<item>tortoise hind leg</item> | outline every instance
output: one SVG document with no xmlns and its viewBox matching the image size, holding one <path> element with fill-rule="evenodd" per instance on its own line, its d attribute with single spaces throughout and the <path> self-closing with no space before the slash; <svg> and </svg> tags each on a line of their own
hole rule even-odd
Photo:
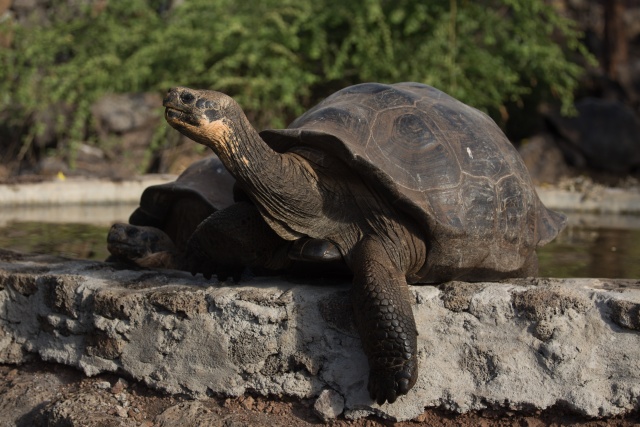
<svg viewBox="0 0 640 427">
<path fill-rule="evenodd" d="M 386 401 L 393 403 L 398 396 L 405 394 L 416 383 L 418 373 L 417 356 L 417 331 L 410 301 L 410 293 L 404 273 L 400 271 L 389 257 L 382 244 L 377 238 L 367 237 L 354 249 L 352 263 L 354 279 L 352 292 L 356 323 L 362 340 L 364 350 L 369 360 L 370 370 L 368 388 L 371 398 L 382 404 Z"/>
</svg>

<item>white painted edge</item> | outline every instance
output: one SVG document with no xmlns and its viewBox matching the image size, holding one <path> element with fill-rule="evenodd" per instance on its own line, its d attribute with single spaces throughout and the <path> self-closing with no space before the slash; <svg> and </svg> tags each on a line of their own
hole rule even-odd
<svg viewBox="0 0 640 427">
<path fill-rule="evenodd" d="M 544 204 L 551 209 L 564 212 L 585 212 L 603 214 L 640 214 L 640 190 L 636 189 L 604 188 L 585 193 L 573 191 L 547 188 L 537 188 L 538 195 Z"/>
<path fill-rule="evenodd" d="M 128 180 L 118 181 L 99 179 L 69 178 L 37 183 L 9 184 L 0 185 L 0 207 L 34 206 L 73 205 L 84 205 L 127 204 L 138 203 L 141 195 L 145 188 L 175 180 L 176 175 L 147 175 L 134 180 Z"/>
<path fill-rule="evenodd" d="M 146 175 L 134 180 L 119 181 L 81 178 L 70 178 L 38 183 L 10 184 L 0 185 L 0 207 L 17 206 L 85 205 L 108 204 L 130 204 L 138 202 L 142 193 L 148 186 L 160 184 L 175 180 L 176 175 Z M 603 188 L 586 193 L 550 188 L 538 187 L 537 192 L 543 203 L 550 209 L 561 211 L 619 214 L 640 214 L 640 190 L 630 190 L 615 188 Z"/>
</svg>

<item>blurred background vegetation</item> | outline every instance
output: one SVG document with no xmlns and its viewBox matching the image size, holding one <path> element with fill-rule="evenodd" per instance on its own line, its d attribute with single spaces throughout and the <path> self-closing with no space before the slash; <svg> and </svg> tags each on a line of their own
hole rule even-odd
<svg viewBox="0 0 640 427">
<path fill-rule="evenodd" d="M 573 22 L 562 15 L 546 0 L 369 0 L 355 1 L 333 0 L 106 0 L 64 1 L 47 1 L 46 12 L 0 21 L 0 134 L 4 159 L 27 161 L 50 155 L 63 156 L 72 166 L 80 144 L 106 149 L 119 141 L 102 136 L 91 106 L 107 94 L 152 92 L 162 96 L 170 86 L 180 85 L 219 90 L 237 98 L 256 128 L 282 127 L 324 97 L 345 86 L 366 81 L 417 81 L 432 85 L 488 113 L 502 125 L 519 109 L 531 108 L 543 102 L 557 102 L 565 112 L 571 112 L 574 93 L 584 67 L 595 63 L 580 41 L 581 35 Z M 159 119 L 146 149 L 158 149 L 167 144 L 169 128 Z M 141 172 L 152 170 L 152 162 L 141 165 Z M 45 142 L 37 143 L 44 133 L 49 135 Z"/>
</svg>

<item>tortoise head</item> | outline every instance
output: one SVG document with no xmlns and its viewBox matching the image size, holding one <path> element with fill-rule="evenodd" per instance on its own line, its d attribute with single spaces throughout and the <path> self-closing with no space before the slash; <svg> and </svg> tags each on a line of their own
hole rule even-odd
<svg viewBox="0 0 640 427">
<path fill-rule="evenodd" d="M 117 257 L 128 259 L 133 261 L 147 257 L 152 254 L 162 252 L 176 251 L 175 245 L 169 236 L 161 230 L 157 228 L 148 226 L 138 226 L 121 223 L 117 223 L 112 225 L 107 237 L 107 246 L 110 253 Z"/>
<path fill-rule="evenodd" d="M 243 115 L 241 108 L 231 97 L 219 92 L 207 90 L 199 90 L 182 87 L 177 87 L 169 90 L 162 104 L 166 107 L 165 118 L 170 125 L 188 137 L 215 150 L 226 142 L 233 131 L 233 124 L 239 115 Z"/>
</svg>

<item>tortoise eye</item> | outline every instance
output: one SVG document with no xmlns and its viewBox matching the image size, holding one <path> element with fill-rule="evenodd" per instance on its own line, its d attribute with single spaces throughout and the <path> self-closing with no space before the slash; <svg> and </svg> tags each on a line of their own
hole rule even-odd
<svg viewBox="0 0 640 427">
<path fill-rule="evenodd" d="M 184 92 L 180 94 L 180 100 L 185 104 L 191 104 L 195 100 L 195 96 L 192 93 L 188 92 Z"/>
</svg>

